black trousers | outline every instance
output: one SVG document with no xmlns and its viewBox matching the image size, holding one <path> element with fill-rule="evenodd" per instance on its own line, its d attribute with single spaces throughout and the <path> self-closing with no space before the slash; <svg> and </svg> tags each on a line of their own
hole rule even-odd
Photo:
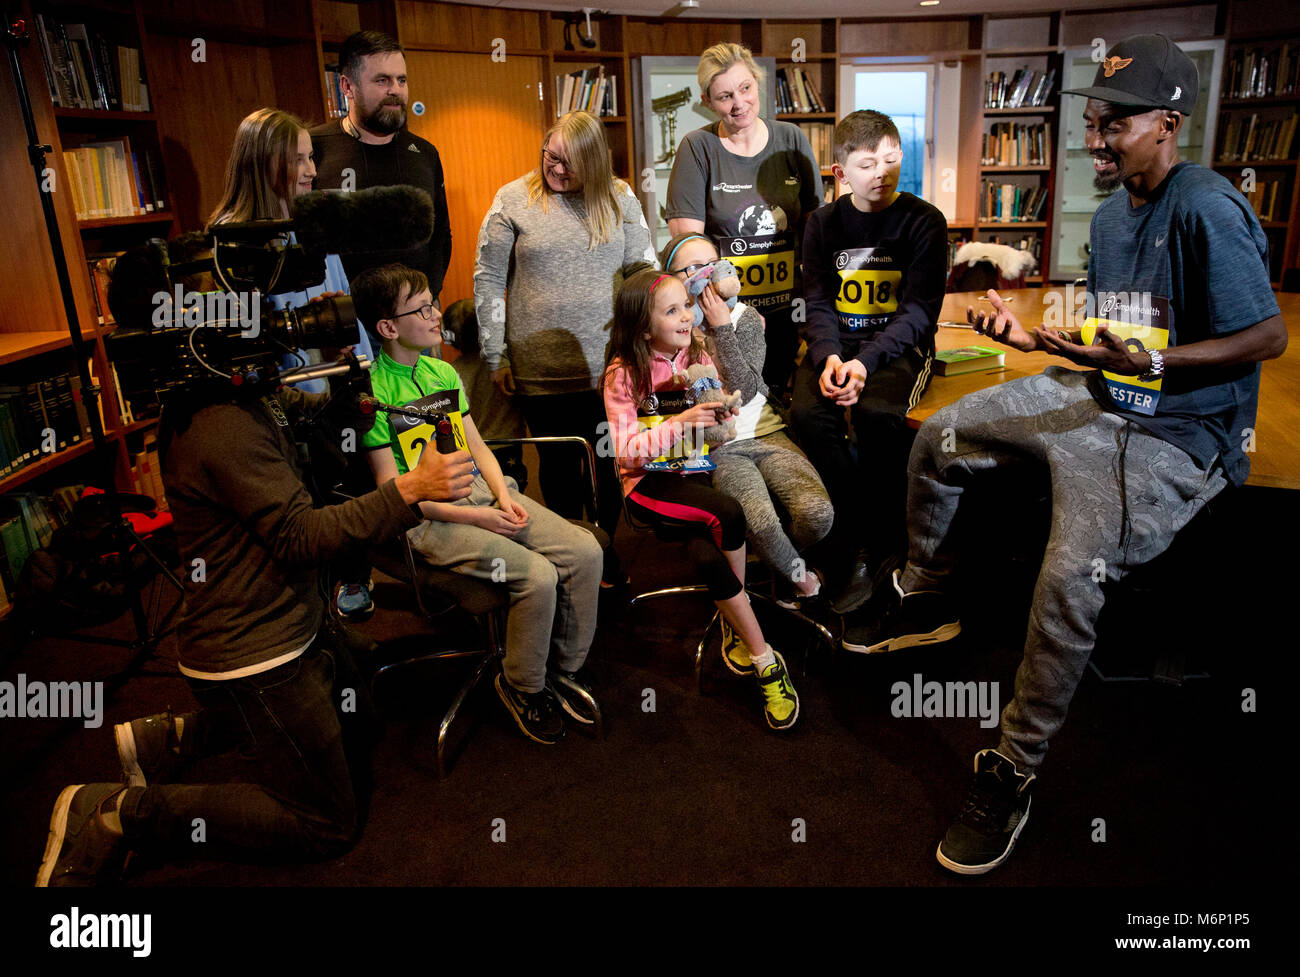
<svg viewBox="0 0 1300 977">
<path fill-rule="evenodd" d="M 906 414 L 919 400 L 930 382 L 932 357 L 911 350 L 868 377 L 858 402 L 848 409 L 857 450 L 850 439 L 846 410 L 822 395 L 818 382 L 824 364 L 815 365 L 806 358 L 796 372 L 790 419 L 799 442 L 824 481 L 836 512 L 833 527 L 826 539 L 828 567 L 833 576 L 848 573 L 858 550 L 863 547 L 876 558 L 906 549 L 907 462 L 915 434 L 907 425 Z"/>
<path fill-rule="evenodd" d="M 746 522 L 742 508 L 736 500 L 712 487 L 710 478 L 704 474 L 685 475 L 668 472 L 651 472 L 642 477 L 628 497 L 629 510 L 636 516 L 650 523 L 673 525 L 689 524 L 694 533 L 688 544 L 689 557 L 696 570 L 698 579 L 708 586 L 711 598 L 716 601 L 728 600 L 744 589 L 723 553 L 738 550 L 746 541 Z"/>
<path fill-rule="evenodd" d="M 798 325 L 792 320 L 792 309 L 786 308 L 763 313 L 765 324 L 764 336 L 766 344 L 766 351 L 762 374 L 772 396 L 778 400 L 782 400 L 795 368 L 795 358 L 799 344 Z"/>
</svg>

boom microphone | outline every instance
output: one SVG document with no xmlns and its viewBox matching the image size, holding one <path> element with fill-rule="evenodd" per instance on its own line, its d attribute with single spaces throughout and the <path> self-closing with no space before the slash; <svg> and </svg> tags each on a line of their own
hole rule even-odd
<svg viewBox="0 0 1300 977">
<path fill-rule="evenodd" d="M 410 249 L 425 244 L 432 235 L 434 227 L 434 205 L 427 191 L 404 185 L 371 188 L 354 192 L 314 191 L 294 199 L 291 206 L 298 241 L 307 251 L 339 254 Z"/>
</svg>

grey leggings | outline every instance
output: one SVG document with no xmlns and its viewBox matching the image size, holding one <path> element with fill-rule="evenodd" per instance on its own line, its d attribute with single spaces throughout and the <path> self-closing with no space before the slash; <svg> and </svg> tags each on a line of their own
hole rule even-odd
<svg viewBox="0 0 1300 977">
<path fill-rule="evenodd" d="M 713 474 L 714 487 L 739 502 L 745 514 L 749 539 L 758 555 L 774 570 L 791 581 L 803 565 L 798 553 L 819 541 L 830 531 L 834 513 L 827 491 L 813 466 L 795 444 L 781 430 L 761 437 L 729 442 L 709 452 L 717 467 Z M 772 501 L 773 493 L 790 515 L 789 535 L 782 526 Z"/>
<path fill-rule="evenodd" d="M 1051 480 L 1051 531 L 1033 597 L 1022 661 L 1016 674 L 1014 696 L 1002 713 L 1000 750 L 1024 773 L 1037 767 L 1060 726 L 1095 645 L 1097 619 L 1103 604 L 1101 573 L 1112 582 L 1166 550 L 1179 530 L 1228 483 L 1217 463 L 1202 471 L 1184 451 L 1115 414 L 1103 411 L 1086 388 L 1086 373 L 1051 366 L 1041 375 L 1022 378 L 971 394 L 932 416 L 919 431 L 909 460 L 909 562 L 901 581 L 904 590 L 942 590 L 953 561 L 950 530 L 966 483 L 980 472 L 1011 465 L 1046 466 Z M 1007 500 L 1008 518 L 1014 518 L 1018 500 Z"/>
</svg>

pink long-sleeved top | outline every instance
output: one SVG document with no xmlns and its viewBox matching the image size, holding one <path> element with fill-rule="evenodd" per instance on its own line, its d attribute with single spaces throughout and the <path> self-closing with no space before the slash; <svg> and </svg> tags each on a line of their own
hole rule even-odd
<svg viewBox="0 0 1300 977">
<path fill-rule="evenodd" d="M 619 466 L 624 496 L 630 494 L 645 473 L 644 464 L 669 452 L 684 437 L 684 425 L 673 419 L 648 428 L 637 419 L 637 406 L 645 396 L 637 396 L 633 390 L 629 372 L 617 358 L 609 366 L 603 394 L 612 443 Z M 656 352 L 652 362 L 651 385 L 654 392 L 685 388 L 689 349 L 684 349 L 671 359 Z M 701 358 L 693 362 L 705 365 L 714 365 L 708 354 L 701 354 Z"/>
</svg>

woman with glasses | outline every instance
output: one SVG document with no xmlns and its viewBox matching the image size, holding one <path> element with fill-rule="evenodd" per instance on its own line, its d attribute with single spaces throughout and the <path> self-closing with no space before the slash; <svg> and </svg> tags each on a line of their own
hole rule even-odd
<svg viewBox="0 0 1300 977">
<path fill-rule="evenodd" d="M 588 112 L 571 112 L 560 118 L 546 133 L 541 143 L 538 169 L 500 188 L 480 229 L 475 270 L 475 302 L 484 361 L 502 395 L 515 397 L 533 436 L 578 435 L 599 446 L 604 433 L 605 411 L 599 389 L 620 267 L 635 260 L 656 261 L 641 206 L 626 183 L 614 177 L 602 123 Z M 579 459 L 550 450 L 541 455 L 539 481 L 548 508 L 570 519 L 581 516 L 584 475 Z M 597 457 L 598 523 L 613 538 L 621 507 L 621 489 L 611 457 Z M 608 585 L 624 582 L 615 556 L 607 560 L 604 582 Z"/>
<path fill-rule="evenodd" d="M 718 114 L 718 121 L 688 133 L 677 150 L 667 192 L 666 214 L 670 234 L 706 233 L 739 271 L 742 284 L 741 299 L 765 317 L 767 352 L 762 375 L 774 396 L 782 399 L 793 371 L 798 335 L 792 309 L 794 299 L 801 296 L 800 257 L 804 219 L 821 204 L 822 187 L 819 168 L 806 135 L 795 124 L 760 118 L 759 87 L 764 76 L 748 48 L 727 41 L 709 48 L 700 56 L 697 72 L 703 106 Z"/>
</svg>

